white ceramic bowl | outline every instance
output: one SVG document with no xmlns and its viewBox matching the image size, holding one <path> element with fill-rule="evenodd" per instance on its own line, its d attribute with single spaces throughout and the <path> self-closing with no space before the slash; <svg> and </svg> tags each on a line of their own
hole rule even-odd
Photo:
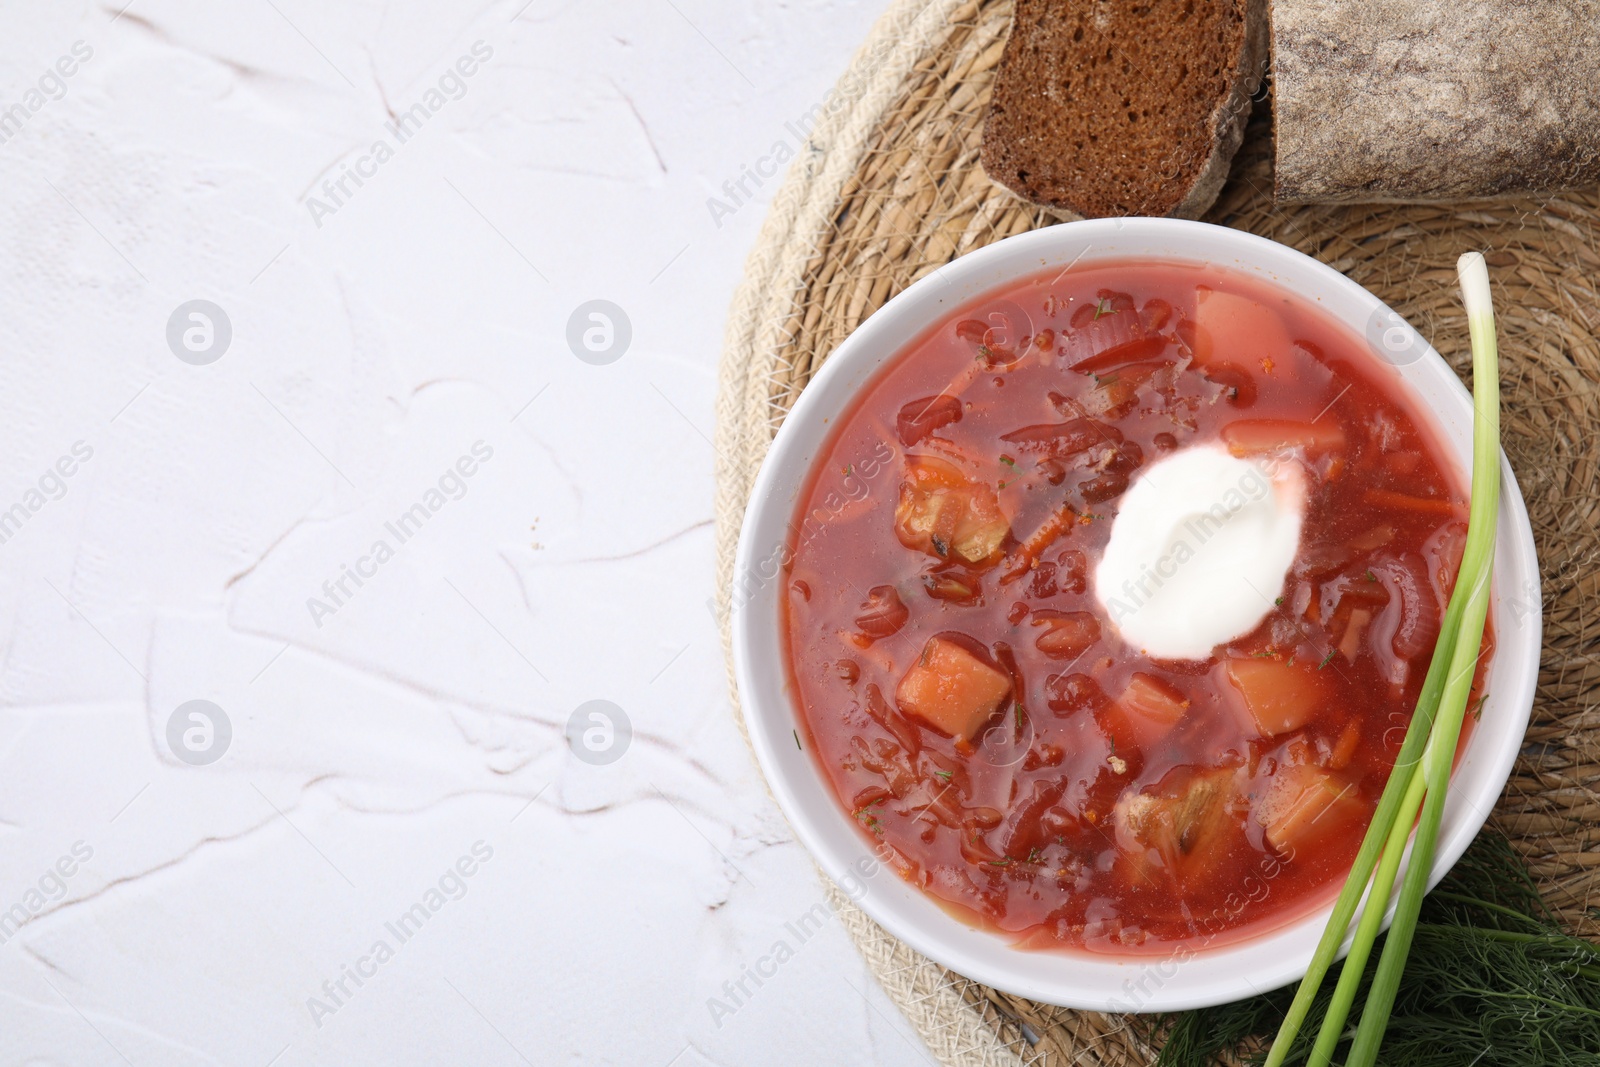
<svg viewBox="0 0 1600 1067">
<path fill-rule="evenodd" d="M 1093 953 L 1016 950 L 1004 937 L 960 922 L 882 864 L 834 794 L 811 752 L 798 750 L 793 732 L 800 721 L 786 672 L 780 620 L 784 550 L 806 476 L 839 416 L 875 374 L 927 328 L 977 297 L 1048 269 L 1110 260 L 1154 259 L 1221 266 L 1258 275 L 1313 302 L 1387 355 L 1401 386 L 1421 401 L 1463 474 L 1470 469 L 1472 413 L 1470 395 L 1442 358 L 1373 295 L 1325 265 L 1280 244 L 1238 230 L 1163 218 L 1071 222 L 1015 236 L 966 255 L 897 295 L 842 344 L 804 391 L 778 434 L 753 489 L 735 564 L 731 637 L 743 710 L 762 770 L 795 833 L 825 871 L 882 927 L 928 957 L 975 980 L 1030 999 L 1082 1009 L 1168 1011 L 1236 1000 L 1302 978 L 1332 904 L 1266 934 L 1220 948 L 1121 958 Z M 1538 573 L 1530 525 L 1512 472 L 1505 460 L 1492 615 L 1497 639 L 1488 697 L 1452 780 L 1431 880 L 1442 877 L 1470 843 L 1503 789 L 1527 727 L 1541 648 Z"/>
</svg>

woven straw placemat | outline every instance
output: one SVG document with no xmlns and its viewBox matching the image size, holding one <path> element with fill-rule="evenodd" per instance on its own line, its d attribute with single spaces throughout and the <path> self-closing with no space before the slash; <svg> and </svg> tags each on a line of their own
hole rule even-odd
<svg viewBox="0 0 1600 1067">
<path fill-rule="evenodd" d="M 1373 291 L 1428 336 L 1458 373 L 1468 366 L 1467 331 L 1455 289 L 1455 259 L 1469 248 L 1485 251 L 1497 289 L 1503 361 L 1504 444 L 1527 500 L 1543 568 L 1545 643 L 1537 696 L 1526 744 L 1493 821 L 1526 857 L 1550 904 L 1574 930 L 1593 939 L 1600 928 L 1588 905 L 1600 896 L 1600 619 L 1595 618 L 1600 514 L 1600 296 L 1600 198 L 1593 192 L 1470 205 L 1276 206 L 1271 202 L 1270 128 L 1262 104 L 1221 197 L 1206 220 L 1267 236 L 1323 261 Z M 856 326 L 910 283 L 971 249 L 1056 220 L 991 183 L 978 163 L 983 115 L 1009 23 L 1011 0 L 895 0 L 835 89 L 810 116 L 815 124 L 775 199 L 729 316 L 717 404 L 718 605 L 726 645 L 729 584 L 739 526 L 754 476 L 782 419 L 814 371 Z M 1060 1009 L 1001 994 L 940 968 L 886 934 L 830 885 L 831 903 L 886 989 L 941 1060 L 952 1067 L 1144 1064 L 1155 1056 L 1145 1020 Z"/>
</svg>

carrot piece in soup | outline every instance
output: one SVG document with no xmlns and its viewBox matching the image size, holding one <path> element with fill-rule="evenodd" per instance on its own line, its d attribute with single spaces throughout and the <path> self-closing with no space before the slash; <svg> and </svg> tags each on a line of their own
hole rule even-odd
<svg viewBox="0 0 1600 1067">
<path fill-rule="evenodd" d="M 1277 453 L 1301 447 L 1309 454 L 1318 454 L 1343 449 L 1346 439 L 1342 427 L 1334 420 L 1307 422 L 1289 420 L 1253 419 L 1233 422 L 1222 428 L 1222 437 L 1235 456 Z"/>
<path fill-rule="evenodd" d="M 1135 672 L 1127 686 L 1105 711 L 1101 721 L 1114 745 L 1120 748 L 1144 749 L 1156 744 L 1174 728 L 1190 706 L 1188 698 L 1168 682 L 1143 672 Z"/>
<path fill-rule="evenodd" d="M 906 480 L 902 481 L 895 519 L 895 532 L 903 545 L 944 559 L 959 558 L 971 563 L 987 563 L 996 557 L 1010 529 L 991 487 L 970 481 L 955 464 L 937 457 L 908 456 Z"/>
<path fill-rule="evenodd" d="M 1263 736 L 1275 736 L 1298 730 L 1311 720 L 1324 701 L 1325 691 L 1322 679 L 1318 677 L 1316 665 L 1290 665 L 1286 662 L 1267 658 L 1227 659 L 1224 670 L 1240 696 L 1251 723 Z"/>
<path fill-rule="evenodd" d="M 1354 756 L 1361 739 L 1361 724 L 1359 719 L 1352 719 L 1344 728 L 1337 741 L 1328 760 L 1328 767 L 1333 770 L 1343 770 Z"/>
<path fill-rule="evenodd" d="M 1069 532 L 1079 517 L 1070 503 L 1064 503 L 1049 515 L 1035 532 L 1019 545 L 1007 558 L 1007 564 L 1002 582 L 1010 582 L 1028 572 L 1041 557 L 1045 550 L 1065 533 Z"/>
<path fill-rule="evenodd" d="M 918 660 L 902 678 L 896 690 L 896 701 L 902 713 L 912 716 L 959 740 L 969 740 L 977 733 L 1011 693 L 1012 683 L 1009 675 L 986 662 L 957 642 L 941 635 L 930 639 L 924 647 Z"/>
<path fill-rule="evenodd" d="M 1340 775 L 1308 764 L 1282 768 L 1272 779 L 1255 812 L 1256 821 L 1264 827 L 1266 840 L 1278 852 L 1291 855 L 1302 849 L 1314 849 L 1358 833 L 1368 811 L 1353 782 Z"/>
<path fill-rule="evenodd" d="M 1353 608 L 1350 613 L 1346 626 L 1339 642 L 1339 650 L 1347 661 L 1354 662 L 1361 647 L 1361 641 L 1367 626 L 1371 621 L 1373 613 L 1369 608 Z"/>
<path fill-rule="evenodd" d="M 1462 518 L 1467 515 L 1466 503 L 1447 499 L 1418 497 L 1379 488 L 1368 488 L 1364 494 L 1364 500 L 1373 506 L 1387 509 L 1418 512 L 1423 514 Z"/>
<path fill-rule="evenodd" d="M 1245 297 L 1201 287 L 1196 294 L 1193 353 L 1195 363 L 1228 362 L 1250 366 L 1258 365 L 1264 360 L 1282 360 L 1292 352 L 1292 340 L 1281 318 L 1275 311 Z"/>
</svg>

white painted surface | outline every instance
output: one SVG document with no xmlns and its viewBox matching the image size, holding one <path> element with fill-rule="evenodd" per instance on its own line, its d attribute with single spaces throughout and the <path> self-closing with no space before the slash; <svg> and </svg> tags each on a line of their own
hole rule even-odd
<svg viewBox="0 0 1600 1067">
<path fill-rule="evenodd" d="M 0 45 L 0 116 L 16 103 L 0 152 L 0 511 L 20 503 L 0 549 L 0 906 L 27 921 L 0 931 L 0 1062 L 7 1064 L 909 1064 L 930 1062 L 830 917 L 803 945 L 785 928 L 823 900 L 814 869 L 775 811 L 732 723 L 711 613 L 712 390 L 726 306 L 777 179 L 745 185 L 753 199 L 715 220 L 706 200 L 772 154 L 828 90 L 876 14 L 876 4 L 705 0 L 317 3 L 306 0 L 139 0 L 45 5 L 11 3 Z M 613 300 L 631 321 L 632 345 L 611 365 L 583 363 L 567 347 L 567 318 L 590 299 Z M 636 735 L 614 764 L 582 763 L 563 737 L 569 715 L 592 699 L 624 708 Z M 173 757 L 167 725 L 179 705 L 199 698 L 223 708 L 233 735 L 217 762 L 196 767 Z M 219 360 L 191 366 L 168 348 L 168 317 L 195 298 L 222 308 L 233 334 Z M 796 951 L 736 1012 L 716 1018 L 707 1003 L 784 939 Z M 386 127 L 446 76 L 437 110 L 404 140 Z M 438 906 L 404 942 L 388 927 L 417 902 Z M 404 540 L 387 527 L 420 501 L 428 519 Z M 370 976 L 332 996 L 322 985 L 359 964 Z M 480 41 L 470 78 L 446 75 Z M 480 441 L 470 478 L 447 474 Z M 358 563 L 369 577 L 324 591 Z M 362 962 L 382 940 L 393 958 Z"/>
</svg>

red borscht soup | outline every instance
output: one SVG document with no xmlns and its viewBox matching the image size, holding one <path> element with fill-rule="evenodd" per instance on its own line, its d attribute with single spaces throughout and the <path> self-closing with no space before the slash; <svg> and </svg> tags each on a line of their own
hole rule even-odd
<svg viewBox="0 0 1600 1067">
<path fill-rule="evenodd" d="M 1393 370 L 1312 304 L 1255 277 L 1214 267 L 1130 261 L 1037 276 L 953 312 L 889 363 L 842 418 L 803 492 L 790 547 L 784 619 L 788 659 L 806 740 L 845 809 L 900 874 L 952 911 L 1028 946 L 1131 952 L 1231 941 L 1290 921 L 1329 898 L 1346 874 L 1396 755 L 1428 665 L 1466 534 L 1466 490 Z M 1126 496 L 1150 467 L 1198 448 L 1297 473 L 1301 520 L 1292 562 L 1278 587 L 1257 590 L 1259 623 L 1198 659 L 1160 659 L 1127 640 L 1095 579 Z"/>
</svg>

